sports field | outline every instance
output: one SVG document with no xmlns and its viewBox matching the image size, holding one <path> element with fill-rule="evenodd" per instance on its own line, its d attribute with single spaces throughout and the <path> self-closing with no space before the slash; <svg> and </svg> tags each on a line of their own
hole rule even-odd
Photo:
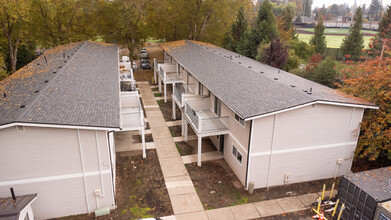
<svg viewBox="0 0 391 220">
<path fill-rule="evenodd" d="M 327 34 L 348 34 L 349 30 L 350 29 L 333 28 L 326 28 L 324 33 Z M 314 31 L 314 29 L 312 28 L 297 28 L 297 30 L 299 30 L 308 31 L 313 33 Z M 363 30 L 361 31 L 364 33 L 373 34 L 377 34 L 377 31 Z"/>
</svg>

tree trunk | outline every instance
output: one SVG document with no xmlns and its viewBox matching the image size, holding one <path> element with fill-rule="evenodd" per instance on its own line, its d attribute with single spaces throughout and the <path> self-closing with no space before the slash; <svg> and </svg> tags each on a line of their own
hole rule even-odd
<svg viewBox="0 0 391 220">
<path fill-rule="evenodd" d="M 16 46 L 12 45 L 12 40 L 9 36 L 8 38 L 9 56 L 10 61 L 11 65 L 11 71 L 12 73 L 16 72 L 17 56 L 19 41 L 19 37 L 16 41 L 15 45 Z"/>
</svg>

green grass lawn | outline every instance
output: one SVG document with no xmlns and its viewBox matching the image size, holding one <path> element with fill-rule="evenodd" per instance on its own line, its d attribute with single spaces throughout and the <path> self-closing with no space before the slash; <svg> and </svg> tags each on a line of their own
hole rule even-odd
<svg viewBox="0 0 391 220">
<path fill-rule="evenodd" d="M 333 34 L 331 33 L 346 34 L 349 32 L 349 29 L 332 28 L 326 28 L 324 33 L 329 34 L 327 33 Z M 301 30 L 305 31 L 314 32 L 314 29 L 312 28 L 299 28 L 296 30 Z M 361 31 L 364 33 L 368 33 L 375 34 L 379 33 L 377 31 L 363 30 Z"/>
<path fill-rule="evenodd" d="M 339 36 L 325 35 L 328 49 L 329 48 L 340 48 L 340 44 L 341 46 L 343 39 L 346 37 L 344 36 Z M 313 35 L 307 34 L 298 34 L 299 41 L 300 40 L 309 43 L 309 41 L 312 36 Z M 364 36 L 364 42 L 365 48 L 368 48 L 369 43 L 371 38 L 374 38 L 370 36 Z"/>
</svg>

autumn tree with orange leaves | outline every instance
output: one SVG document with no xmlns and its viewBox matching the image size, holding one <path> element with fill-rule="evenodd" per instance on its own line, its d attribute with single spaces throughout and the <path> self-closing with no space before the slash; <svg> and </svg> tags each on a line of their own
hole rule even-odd
<svg viewBox="0 0 391 220">
<path fill-rule="evenodd" d="M 345 75 L 340 89 L 344 92 L 371 102 L 379 106 L 379 110 L 366 110 L 361 126 L 360 136 L 356 152 L 356 156 L 367 158 L 370 160 L 375 160 L 379 158 L 391 160 L 391 58 L 388 56 L 381 58 L 379 56 L 371 60 L 367 60 L 364 62 L 360 62 L 341 72 Z M 389 56 L 391 54 L 391 50 L 387 47 L 385 51 Z"/>
</svg>

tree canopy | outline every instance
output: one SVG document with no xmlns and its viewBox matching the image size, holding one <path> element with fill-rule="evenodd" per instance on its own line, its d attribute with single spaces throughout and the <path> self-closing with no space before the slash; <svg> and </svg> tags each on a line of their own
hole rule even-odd
<svg viewBox="0 0 391 220">
<path fill-rule="evenodd" d="M 341 46 L 342 53 L 354 59 L 358 59 L 361 55 L 364 48 L 364 42 L 362 30 L 363 22 L 363 13 L 361 7 L 359 7 L 356 11 L 354 18 L 354 23 L 351 27 L 349 31 L 349 35 L 345 37 Z"/>
<path fill-rule="evenodd" d="M 325 52 L 326 48 L 326 43 L 324 34 L 325 26 L 324 28 L 323 16 L 320 16 L 317 21 L 314 31 L 314 36 L 311 37 L 310 41 L 310 45 L 313 45 L 315 48 L 315 53 L 319 53 L 322 54 Z"/>
</svg>

